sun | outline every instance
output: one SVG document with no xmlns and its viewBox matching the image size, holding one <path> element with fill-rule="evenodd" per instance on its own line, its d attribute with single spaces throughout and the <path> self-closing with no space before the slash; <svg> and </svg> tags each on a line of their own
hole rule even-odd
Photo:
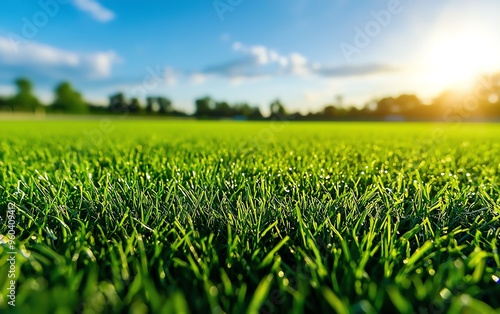
<svg viewBox="0 0 500 314">
<path fill-rule="evenodd" d="M 470 84 L 481 75 L 486 74 L 499 69 L 500 58 L 498 56 L 500 46 L 497 37 L 492 35 L 487 30 L 476 28 L 469 28 L 471 29 L 452 30 L 447 31 L 432 37 L 429 43 L 425 47 L 422 70 L 425 74 L 426 80 L 431 84 L 446 88 L 465 86 Z"/>
</svg>

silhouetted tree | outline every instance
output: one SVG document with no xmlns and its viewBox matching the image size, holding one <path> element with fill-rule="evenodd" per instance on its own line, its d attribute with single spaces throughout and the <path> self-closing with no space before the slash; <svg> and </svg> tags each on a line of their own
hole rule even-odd
<svg viewBox="0 0 500 314">
<path fill-rule="evenodd" d="M 55 99 L 52 105 L 52 110 L 68 113 L 77 113 L 79 114 L 88 112 L 88 107 L 84 100 L 79 92 L 75 91 L 69 82 L 63 82 L 57 86 L 55 90 Z"/>
<path fill-rule="evenodd" d="M 392 97 L 388 97 L 380 99 L 377 103 L 376 114 L 376 115 L 382 118 L 387 117 L 385 116 L 391 115 L 397 113 L 399 108 L 397 106 L 394 98 Z"/>
<path fill-rule="evenodd" d="M 323 115 L 328 118 L 333 118 L 335 117 L 337 112 L 337 108 L 336 107 L 332 105 L 327 105 L 323 110 Z"/>
<path fill-rule="evenodd" d="M 128 109 L 129 105 L 126 98 L 124 94 L 120 92 L 109 97 L 109 105 L 108 107 L 110 111 L 115 113 L 126 112 Z"/>
<path fill-rule="evenodd" d="M 351 119 L 357 119 L 361 117 L 362 115 L 362 111 L 359 109 L 353 106 L 351 106 L 347 111 L 347 117 L 349 117 Z"/>
<path fill-rule="evenodd" d="M 162 114 L 166 114 L 172 111 L 172 104 L 171 100 L 164 97 L 158 97 L 157 99 L 157 103 L 159 107 L 159 113 Z"/>
<path fill-rule="evenodd" d="M 106 106 L 96 105 L 91 103 L 87 103 L 87 106 L 89 110 L 89 113 L 94 114 L 104 115 L 109 113 L 109 108 L 105 107 Z"/>
<path fill-rule="evenodd" d="M 140 112 L 141 108 L 139 100 L 136 98 L 132 98 L 129 104 L 128 108 L 130 113 L 136 113 Z"/>
<path fill-rule="evenodd" d="M 263 116 L 259 108 L 257 107 L 250 107 L 250 110 L 247 116 L 249 119 L 258 120 L 263 118 Z"/>
<path fill-rule="evenodd" d="M 272 102 L 270 106 L 271 116 L 276 117 L 283 117 L 286 115 L 286 111 L 284 106 L 281 102 L 280 100 L 276 100 Z"/>
<path fill-rule="evenodd" d="M 214 108 L 215 110 L 215 105 L 213 100 L 209 97 L 206 97 L 195 100 L 195 104 L 196 108 L 195 115 L 199 117 L 206 117 L 211 116 Z"/>
<path fill-rule="evenodd" d="M 154 109 L 155 100 L 154 97 L 147 97 L 146 100 L 147 105 L 146 106 L 146 112 L 149 114 L 153 113 Z"/>
<path fill-rule="evenodd" d="M 215 104 L 215 108 L 213 111 L 213 116 L 218 117 L 230 117 L 234 115 L 233 110 L 229 104 L 227 102 L 223 101 L 221 102 L 216 102 Z"/>
<path fill-rule="evenodd" d="M 14 110 L 25 111 L 29 111 L 34 112 L 37 108 L 41 107 L 41 103 L 33 94 L 33 87 L 31 81 L 25 78 L 18 78 L 15 82 L 17 89 L 17 94 L 9 100 L 10 107 Z"/>
<path fill-rule="evenodd" d="M 394 99 L 395 104 L 398 112 L 408 118 L 418 117 L 424 114 L 425 109 L 422 103 L 419 98 L 415 95 L 411 94 L 403 94 Z"/>
<path fill-rule="evenodd" d="M 4 110 L 3 109 L 8 107 L 8 102 L 6 98 L 0 96 L 0 110 Z"/>
</svg>

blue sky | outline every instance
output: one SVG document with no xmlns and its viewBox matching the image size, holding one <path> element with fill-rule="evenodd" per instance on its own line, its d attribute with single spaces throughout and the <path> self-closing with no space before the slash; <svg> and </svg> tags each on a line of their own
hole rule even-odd
<svg viewBox="0 0 500 314">
<path fill-rule="evenodd" d="M 458 0 L 428 1 L 406 0 L 371 1 L 365 0 L 220 0 L 113 1 L 109 0 L 43 0 L 39 1 L 6 1 L 0 13 L 0 94 L 13 93 L 12 80 L 21 75 L 31 77 L 44 101 L 50 101 L 54 85 L 61 80 L 69 80 L 91 101 L 105 103 L 108 95 L 120 90 L 131 96 L 166 95 L 172 99 L 176 107 L 190 111 L 195 98 L 208 95 L 220 100 L 247 101 L 265 109 L 274 98 L 281 98 L 289 108 L 302 111 L 315 110 L 330 102 L 338 95 L 343 95 L 346 104 L 363 104 L 374 98 L 403 93 L 417 93 L 428 100 L 444 89 L 481 72 L 500 70 L 500 37 L 495 34 L 500 27 L 500 3 L 495 0 L 474 1 Z"/>
</svg>

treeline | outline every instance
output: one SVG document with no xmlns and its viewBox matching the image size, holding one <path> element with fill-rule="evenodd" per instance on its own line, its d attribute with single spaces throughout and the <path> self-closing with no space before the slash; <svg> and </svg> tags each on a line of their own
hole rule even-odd
<svg viewBox="0 0 500 314">
<path fill-rule="evenodd" d="M 39 112 L 73 114 L 117 114 L 125 112 L 133 115 L 150 116 L 194 117 L 200 119 L 217 119 L 260 120 L 274 118 L 297 120 L 385 120 L 403 121 L 422 120 L 449 121 L 459 119 L 500 119 L 500 73 L 483 77 L 477 84 L 471 93 L 460 95 L 450 92 L 445 92 L 437 97 L 429 104 L 425 104 L 414 94 L 405 94 L 394 97 L 387 97 L 370 102 L 361 107 L 345 105 L 340 95 L 333 102 L 324 106 L 322 110 L 311 112 L 305 115 L 298 112 L 290 112 L 280 100 L 276 100 L 271 103 L 269 109 L 269 115 L 264 116 L 258 107 L 243 103 L 232 104 L 225 101 L 217 101 L 208 96 L 194 100 L 195 112 L 190 114 L 175 108 L 172 101 L 168 98 L 163 96 L 150 96 L 143 100 L 135 98 L 130 99 L 120 92 L 110 96 L 108 106 L 100 106 L 86 102 L 81 93 L 75 90 L 69 82 L 61 82 L 54 90 L 54 101 L 49 104 L 42 104 L 34 94 L 33 85 L 28 79 L 22 78 L 15 80 L 17 91 L 13 97 L 0 97 L 0 111 L 23 112 Z"/>
<path fill-rule="evenodd" d="M 24 78 L 20 78 L 15 81 L 17 91 L 15 95 L 9 98 L 4 97 L 0 97 L 0 111 L 21 112 L 41 112 L 71 114 L 117 114 L 127 112 L 131 114 L 144 115 L 159 115 L 188 116 L 188 114 L 174 109 L 171 100 L 165 97 L 147 97 L 145 105 L 141 104 L 140 100 L 136 98 L 127 99 L 124 93 L 117 93 L 109 97 L 109 102 L 107 106 L 102 106 L 89 103 L 85 101 L 81 93 L 75 90 L 69 82 L 63 82 L 56 86 L 54 90 L 54 101 L 49 104 L 44 104 L 35 96 L 33 86 L 30 80 Z"/>
</svg>

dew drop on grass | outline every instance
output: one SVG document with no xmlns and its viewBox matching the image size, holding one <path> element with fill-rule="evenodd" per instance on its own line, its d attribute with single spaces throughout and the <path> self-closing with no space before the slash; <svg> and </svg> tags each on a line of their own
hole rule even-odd
<svg viewBox="0 0 500 314">
<path fill-rule="evenodd" d="M 452 296 L 452 294 L 450 290 L 446 288 L 443 289 L 439 292 L 441 293 L 439 293 L 442 298 L 446 300 L 447 299 Z"/>
<path fill-rule="evenodd" d="M 462 302 L 464 305 L 468 305 L 471 301 L 471 300 L 470 296 L 464 294 L 460 296 L 461 303 Z"/>
<path fill-rule="evenodd" d="M 209 291 L 211 296 L 215 296 L 214 297 L 218 295 L 218 290 L 216 286 L 212 286 Z"/>
<path fill-rule="evenodd" d="M 495 283 L 500 284 L 500 278 L 498 276 L 494 275 L 492 275 L 492 278 Z"/>
</svg>

